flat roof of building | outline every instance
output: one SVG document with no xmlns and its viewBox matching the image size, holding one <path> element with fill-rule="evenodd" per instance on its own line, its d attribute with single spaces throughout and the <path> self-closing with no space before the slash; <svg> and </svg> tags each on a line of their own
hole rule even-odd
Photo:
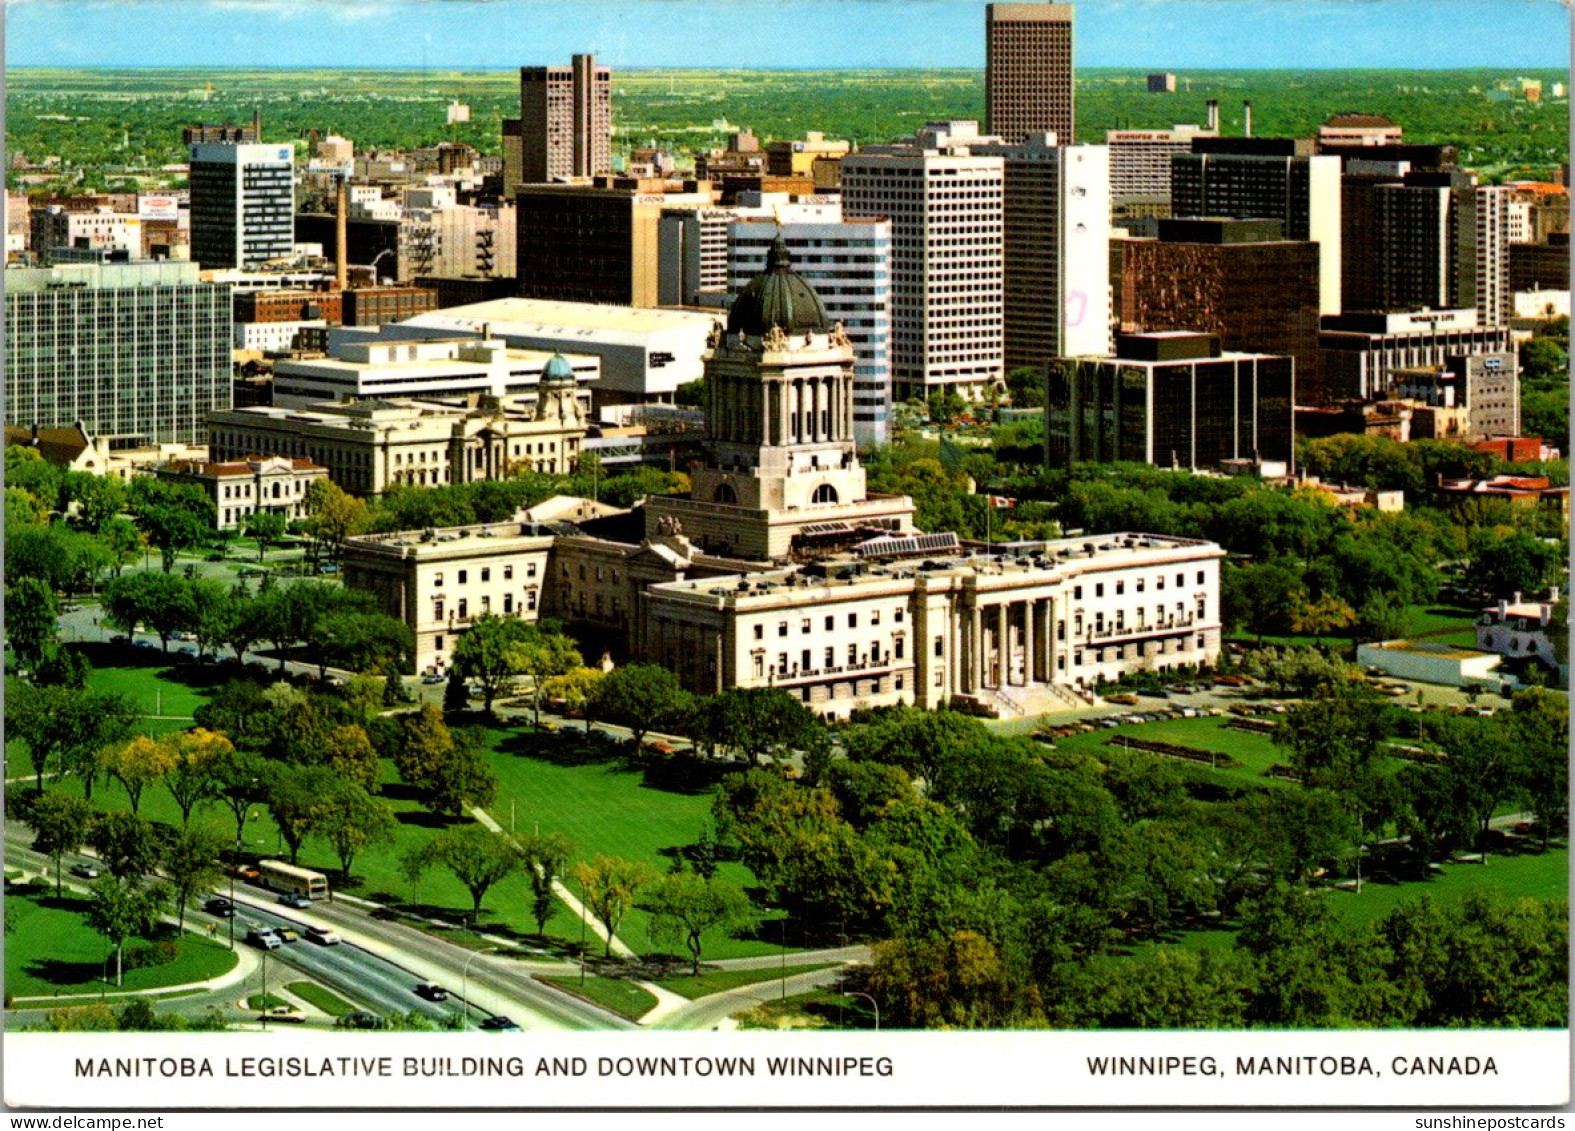
<svg viewBox="0 0 1575 1131">
<path fill-rule="evenodd" d="M 583 334 L 605 331 L 636 334 L 698 328 L 708 331 L 711 325 L 720 321 L 723 314 L 595 304 L 511 297 L 452 307 L 423 314 L 404 320 L 405 324 L 423 327 L 475 331 L 488 324 L 496 334 L 557 332 Z"/>
</svg>

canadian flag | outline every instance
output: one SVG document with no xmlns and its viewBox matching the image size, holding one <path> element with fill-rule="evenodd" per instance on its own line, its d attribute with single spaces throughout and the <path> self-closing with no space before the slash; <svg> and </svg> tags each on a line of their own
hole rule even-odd
<svg viewBox="0 0 1575 1131">
<path fill-rule="evenodd" d="M 1005 509 L 1014 508 L 1017 502 L 1014 498 L 992 495 L 988 495 L 987 499 L 990 506 L 997 509 Z"/>
</svg>

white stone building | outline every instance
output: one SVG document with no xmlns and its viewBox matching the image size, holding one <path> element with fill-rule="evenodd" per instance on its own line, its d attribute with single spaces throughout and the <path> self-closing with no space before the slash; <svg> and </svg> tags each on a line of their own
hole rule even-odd
<svg viewBox="0 0 1575 1131">
<path fill-rule="evenodd" d="M 171 461 L 155 468 L 154 473 L 158 478 L 197 485 L 203 489 L 214 503 L 216 528 L 222 530 L 241 530 L 250 516 L 258 512 L 273 512 L 290 521 L 304 518 L 306 493 L 312 483 L 329 475 L 327 469 L 307 459 L 255 456 L 250 458 L 230 461 Z"/>
</svg>

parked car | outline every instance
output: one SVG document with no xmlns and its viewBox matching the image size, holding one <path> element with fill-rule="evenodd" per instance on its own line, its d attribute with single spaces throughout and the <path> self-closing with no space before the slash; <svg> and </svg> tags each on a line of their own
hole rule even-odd
<svg viewBox="0 0 1575 1131">
<path fill-rule="evenodd" d="M 423 998 L 435 1002 L 448 1001 L 449 993 L 445 988 L 435 983 L 429 982 L 421 982 L 414 987 L 414 993 Z"/>
<path fill-rule="evenodd" d="M 1111 695 L 1106 697 L 1109 702 L 1125 705 L 1136 705 L 1139 701 L 1137 695 L 1127 694 L 1121 694 Z"/>
<path fill-rule="evenodd" d="M 272 1021 L 294 1023 L 303 1023 L 308 1019 L 305 1013 L 286 1004 L 282 1004 L 261 1011 L 258 1016 L 260 1021 Z"/>
<path fill-rule="evenodd" d="M 222 918 L 231 918 L 234 914 L 234 905 L 230 899 L 220 896 L 208 898 L 203 905 L 203 910 L 212 915 Z"/>
<path fill-rule="evenodd" d="M 502 1015 L 495 1015 L 486 1018 L 480 1022 L 478 1027 L 482 1030 L 493 1031 L 520 1031 L 520 1026 L 510 1018 Z"/>
<path fill-rule="evenodd" d="M 342 941 L 339 935 L 331 928 L 315 926 L 307 926 L 304 930 L 305 937 L 310 941 L 320 945 L 337 945 Z"/>
<path fill-rule="evenodd" d="M 380 1015 L 365 1011 L 356 1011 L 341 1016 L 336 1023 L 338 1027 L 369 1030 L 386 1029 L 389 1023 Z"/>
<path fill-rule="evenodd" d="M 72 875 L 87 879 L 96 879 L 102 874 L 96 864 L 89 862 L 80 862 L 72 865 L 69 870 Z"/>
<path fill-rule="evenodd" d="M 447 677 L 441 673 L 434 672 L 430 672 L 422 676 L 421 681 L 425 685 L 436 685 L 446 682 Z"/>
<path fill-rule="evenodd" d="M 272 950 L 277 949 L 283 944 L 273 928 L 261 927 L 252 927 L 247 933 L 244 941 L 265 950 Z"/>
<path fill-rule="evenodd" d="M 312 901 L 305 896 L 298 893 L 291 892 L 279 895 L 277 902 L 293 909 L 309 909 L 312 905 Z"/>
</svg>

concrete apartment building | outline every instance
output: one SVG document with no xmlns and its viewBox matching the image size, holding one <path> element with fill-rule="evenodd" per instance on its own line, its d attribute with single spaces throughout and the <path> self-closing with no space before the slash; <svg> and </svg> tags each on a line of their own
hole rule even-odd
<svg viewBox="0 0 1575 1131">
<path fill-rule="evenodd" d="M 523 185 L 516 196 L 516 267 L 521 298 L 650 307 L 659 303 L 659 225 L 663 210 L 679 207 L 708 208 L 713 203 L 708 189 L 695 184 L 690 192 L 677 189 L 667 181 L 600 177 L 591 185 Z"/>
<path fill-rule="evenodd" d="M 1506 324 L 1511 312 L 1509 280 L 1509 210 L 1511 191 L 1500 186 L 1478 186 L 1474 175 L 1457 170 L 1409 171 L 1400 182 L 1379 185 L 1375 191 L 1377 292 L 1381 310 L 1476 308 L 1479 325 L 1490 327 Z"/>
<path fill-rule="evenodd" d="M 837 206 L 788 206 L 775 209 L 775 218 L 756 217 L 736 218 L 729 226 L 726 286 L 735 295 L 766 270 L 770 248 L 779 237 L 792 256 L 793 267 L 813 288 L 834 323 L 840 323 L 854 350 L 853 435 L 860 449 L 888 442 L 891 399 L 891 224 L 884 220 L 842 220 Z"/>
<path fill-rule="evenodd" d="M 1176 331 L 1118 335 L 1114 357 L 1074 358 L 1050 366 L 1047 386 L 1046 461 L 1050 468 L 1064 468 L 1081 461 L 1130 461 L 1190 470 L 1217 469 L 1236 461 L 1294 462 L 1294 361 L 1291 357 L 1225 352 L 1216 336 Z"/>
<path fill-rule="evenodd" d="M 206 269 L 249 268 L 292 256 L 294 241 L 294 145 L 198 143 L 190 148 L 191 258 Z"/>
<path fill-rule="evenodd" d="M 841 166 L 843 210 L 845 219 L 890 219 L 892 235 L 892 376 L 894 401 L 926 397 L 936 389 L 949 388 L 971 397 L 1003 380 L 1004 258 L 1003 228 L 1004 162 L 1001 157 L 972 155 L 970 145 L 999 141 L 979 136 L 975 122 L 950 122 L 927 125 L 910 144 L 868 147 L 843 159 Z"/>
<path fill-rule="evenodd" d="M 1400 369 L 1445 365 L 1451 357 L 1502 354 L 1512 351 L 1508 327 L 1481 327 L 1475 308 L 1386 313 L 1355 312 L 1323 320 L 1319 336 L 1322 384 L 1326 401 L 1375 400 L 1384 397 L 1393 383 L 1393 374 Z"/>
<path fill-rule="evenodd" d="M 275 513 L 289 521 L 306 518 L 306 492 L 314 481 L 328 477 L 328 470 L 306 459 L 255 456 L 229 462 L 192 460 L 171 461 L 154 468 L 157 478 L 199 486 L 215 504 L 215 527 L 220 530 L 241 530 L 252 515 L 259 512 Z"/>
<path fill-rule="evenodd" d="M 541 183 L 593 176 L 611 170 L 611 68 L 596 65 L 594 55 L 574 54 L 569 65 L 522 67 L 520 71 L 520 116 L 519 121 L 520 183 Z"/>
<path fill-rule="evenodd" d="M 982 144 L 970 146 L 972 154 L 999 157 L 1003 162 L 1003 360 L 1007 371 L 1020 367 L 1041 367 L 1057 357 L 1107 354 L 1111 345 L 1110 214 L 1110 152 L 1104 145 L 1057 145 L 1054 135 L 1036 134 L 1013 146 Z"/>
<path fill-rule="evenodd" d="M 1323 404 L 1319 373 L 1319 244 L 1284 239 L 1282 224 L 1276 220 L 1172 219 L 1158 221 L 1159 238 L 1118 240 L 1117 321 L 1121 333 L 1185 330 L 1217 335 L 1226 350 L 1288 355 L 1295 359 L 1298 404 Z"/>
<path fill-rule="evenodd" d="M 5 273 L 5 422 L 18 426 L 61 427 L 81 422 L 90 434 L 128 446 L 161 442 L 200 442 L 206 438 L 208 412 L 229 407 L 231 394 L 231 293 L 228 284 L 202 282 L 197 265 L 184 261 L 60 265 L 48 268 L 10 268 Z"/>
<path fill-rule="evenodd" d="M 556 357 L 569 366 L 581 390 L 578 394 L 587 417 L 591 395 L 588 388 L 600 375 L 599 359 L 586 355 L 566 356 L 545 351 L 510 349 L 502 340 L 465 338 L 411 341 L 390 339 L 377 334 L 338 333 L 330 337 L 330 357 L 282 360 L 274 366 L 274 403 L 282 407 L 313 407 L 313 402 L 402 397 L 424 399 L 482 396 L 517 399 L 521 404 L 533 404 L 547 368 Z"/>
<path fill-rule="evenodd" d="M 1443 365 L 1400 368 L 1392 371 L 1390 395 L 1420 402 L 1428 407 L 1460 411 L 1460 427 L 1452 438 L 1468 441 L 1500 436 L 1514 437 L 1520 434 L 1520 394 L 1516 355 L 1512 351 L 1450 357 Z"/>
<path fill-rule="evenodd" d="M 1073 4 L 993 3 L 986 5 L 986 133 L 1003 137 L 1008 143 L 1017 144 L 1034 134 L 1054 133 L 1068 145 L 1075 140 Z"/>
<path fill-rule="evenodd" d="M 1317 155 L 1310 139 L 1272 138 L 1226 138 L 1199 136 L 1193 139 L 1192 152 L 1172 157 L 1172 216 L 1181 217 L 1271 218 L 1282 221 L 1287 239 L 1316 242 L 1320 248 L 1319 313 L 1327 316 L 1341 311 L 1341 160 L 1338 156 Z"/>
</svg>

